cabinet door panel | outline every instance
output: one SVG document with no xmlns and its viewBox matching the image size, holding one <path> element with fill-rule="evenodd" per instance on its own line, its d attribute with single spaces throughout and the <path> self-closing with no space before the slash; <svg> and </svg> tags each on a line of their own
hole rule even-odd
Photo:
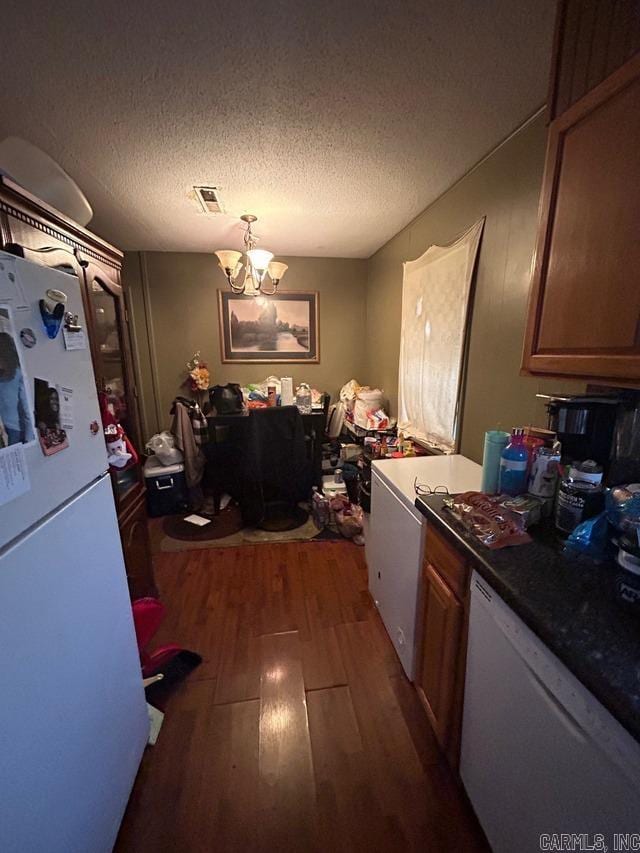
<svg viewBox="0 0 640 853">
<path fill-rule="evenodd" d="M 640 265 L 640 145 L 640 57 L 636 57 L 551 124 L 542 197 L 540 223 L 523 366 L 532 372 L 640 382 L 640 290 L 636 273 Z"/>
<path fill-rule="evenodd" d="M 459 654 L 464 609 L 451 590 L 431 565 L 427 564 L 425 568 L 424 611 L 422 642 L 422 656 L 419 671 L 419 686 L 431 724 L 442 747 L 446 748 L 451 733 L 453 704 L 456 691 L 457 662 Z"/>
<path fill-rule="evenodd" d="M 613 353 L 638 350 L 638 319 L 640 315 L 640 290 L 636 273 L 640 266 L 640 118 L 640 79 L 566 129 L 559 142 L 556 197 L 553 224 L 550 235 L 548 261 L 538 343 L 538 352 L 575 350 L 586 353 L 602 350 Z M 616 127 L 616 144 L 612 145 L 611 130 Z"/>
<path fill-rule="evenodd" d="M 122 425 L 129 439 L 139 453 L 141 448 L 137 408 L 123 292 L 116 274 L 95 262 L 89 261 L 85 270 L 86 311 L 90 325 L 93 362 L 98 390 L 106 393 L 118 420 Z M 138 499 L 143 488 L 141 464 L 111 473 L 119 515 L 129 511 L 129 507 Z"/>
</svg>

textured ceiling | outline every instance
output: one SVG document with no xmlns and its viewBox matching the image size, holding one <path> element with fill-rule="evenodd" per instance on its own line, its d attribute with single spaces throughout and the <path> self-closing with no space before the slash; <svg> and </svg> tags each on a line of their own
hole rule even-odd
<svg viewBox="0 0 640 853">
<path fill-rule="evenodd" d="M 256 230 L 264 245 L 280 254 L 367 257 L 455 181 L 545 101 L 553 21 L 554 0 L 317 0 L 217 0 L 133 0 L 129 3 L 92 0 L 5 0 L 2 13 L 3 43 L 0 52 L 0 137 L 18 134 L 49 152 L 81 186 L 96 211 L 90 228 L 124 249 L 203 251 L 240 244 L 238 215 L 249 210 L 260 217 Z M 213 217 L 202 214 L 187 193 L 196 183 L 220 185 L 227 214 Z"/>
</svg>

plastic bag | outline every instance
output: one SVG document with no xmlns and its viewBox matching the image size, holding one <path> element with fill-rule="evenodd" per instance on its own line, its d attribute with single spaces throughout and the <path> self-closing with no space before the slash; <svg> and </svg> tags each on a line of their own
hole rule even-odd
<svg viewBox="0 0 640 853">
<path fill-rule="evenodd" d="M 490 549 L 495 549 L 531 542 L 531 537 L 525 532 L 523 518 L 500 505 L 500 498 L 489 496 L 479 492 L 470 491 L 457 495 L 444 497 L 444 504 L 465 527 Z"/>
<path fill-rule="evenodd" d="M 339 531 L 345 538 L 350 539 L 362 533 L 363 527 L 363 511 L 361 507 L 352 504 L 348 504 L 336 512 L 336 520 Z"/>
<path fill-rule="evenodd" d="M 596 561 L 604 559 L 608 536 L 608 524 L 606 511 L 602 513 L 581 523 L 572 531 L 565 544 L 565 550 L 571 553 L 580 553 Z"/>
<path fill-rule="evenodd" d="M 353 410 L 353 417 L 354 423 L 362 429 L 371 430 L 383 430 L 388 428 L 389 424 L 389 419 L 384 410 L 384 393 L 379 389 L 372 389 L 368 387 L 358 389 Z"/>
<path fill-rule="evenodd" d="M 179 463 L 183 461 L 183 456 L 180 450 L 175 447 L 175 437 L 171 432 L 167 431 L 162 432 L 151 437 L 145 447 L 145 451 L 150 455 L 155 455 L 162 464 L 167 466 Z"/>
<path fill-rule="evenodd" d="M 347 413 L 352 413 L 357 393 L 361 387 L 356 379 L 352 379 L 343 386 L 340 392 L 339 399 L 344 405 Z"/>
</svg>

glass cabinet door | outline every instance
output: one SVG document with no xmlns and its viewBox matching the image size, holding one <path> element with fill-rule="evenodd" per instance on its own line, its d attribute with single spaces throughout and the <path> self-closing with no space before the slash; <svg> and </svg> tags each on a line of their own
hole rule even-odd
<svg viewBox="0 0 640 853">
<path fill-rule="evenodd" d="M 124 324 L 122 295 L 119 286 L 109 282 L 103 277 L 91 274 L 88 279 L 88 299 L 90 306 L 92 325 L 92 345 L 96 380 L 98 391 L 104 391 L 113 407 L 116 418 L 123 428 L 128 438 L 138 451 L 137 420 L 133 411 L 127 382 L 127 356 L 123 337 L 127 332 Z M 113 477 L 117 500 L 120 504 L 129 491 L 139 483 L 141 474 L 139 465 L 132 465 L 116 471 Z"/>
</svg>

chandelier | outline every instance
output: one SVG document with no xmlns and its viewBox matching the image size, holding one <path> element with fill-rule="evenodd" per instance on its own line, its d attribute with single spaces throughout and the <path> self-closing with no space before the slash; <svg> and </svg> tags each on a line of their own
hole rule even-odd
<svg viewBox="0 0 640 853">
<path fill-rule="evenodd" d="M 255 244 L 257 239 L 252 233 L 252 225 L 258 218 L 251 214 L 245 214 L 240 217 L 246 224 L 244 239 L 245 252 L 244 275 L 240 281 L 243 267 L 241 260 L 243 252 L 232 250 L 217 250 L 215 254 L 231 288 L 234 292 L 252 296 L 271 295 L 276 293 L 278 285 L 288 268 L 287 264 L 281 262 L 273 261 L 273 254 L 267 250 L 256 248 Z M 267 274 L 271 284 L 271 289 L 265 289 Z"/>
</svg>

